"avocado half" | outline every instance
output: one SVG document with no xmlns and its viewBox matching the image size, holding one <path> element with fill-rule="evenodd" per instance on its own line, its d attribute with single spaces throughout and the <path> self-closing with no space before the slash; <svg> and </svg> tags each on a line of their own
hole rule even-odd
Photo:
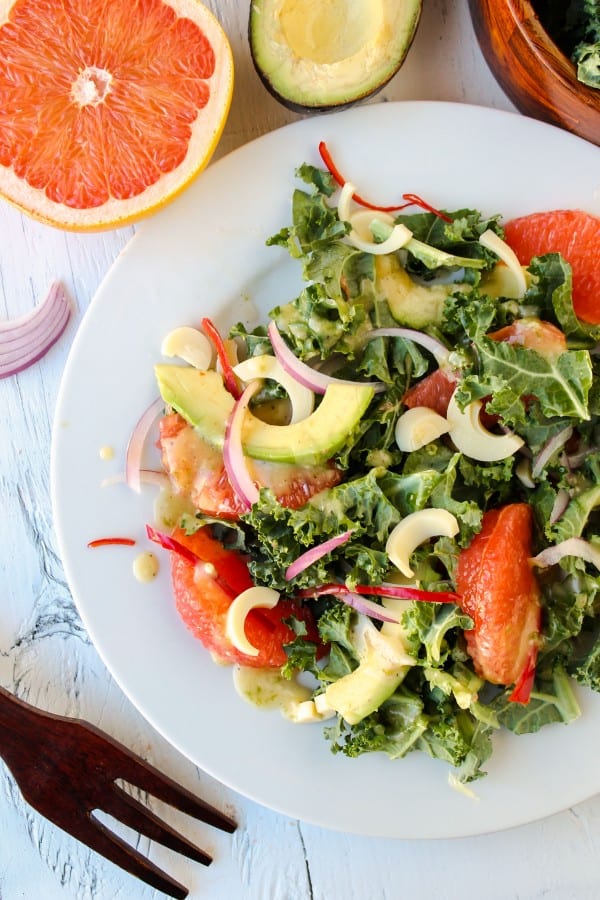
<svg viewBox="0 0 600 900">
<path fill-rule="evenodd" d="M 302 113 L 331 111 L 344 108 L 373 95 L 383 88 L 399 70 L 413 41 L 421 15 L 422 0 L 252 0 L 249 21 L 249 42 L 255 68 L 264 85 L 274 97 L 291 110 Z"/>
</svg>

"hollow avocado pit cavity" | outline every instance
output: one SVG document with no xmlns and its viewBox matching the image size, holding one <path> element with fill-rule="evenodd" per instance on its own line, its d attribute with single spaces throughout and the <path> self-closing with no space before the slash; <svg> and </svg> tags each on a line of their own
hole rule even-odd
<svg viewBox="0 0 600 900">
<path fill-rule="evenodd" d="M 381 23 L 381 4 L 372 0 L 356 0 L 352 2 L 345 0 L 335 0 L 329 3 L 308 3 L 301 0 L 284 0 L 281 5 L 281 30 L 291 52 L 299 58 L 304 58 L 318 65 L 338 63 L 360 52 L 361 48 L 367 41 L 376 39 Z M 340 29 L 340 22 L 344 22 L 344 27 Z"/>
<path fill-rule="evenodd" d="M 250 47 L 255 68 L 267 89 L 282 103 L 293 110 L 318 112 L 348 106 L 377 92 L 394 76 L 402 64 L 414 37 L 421 13 L 422 0 L 332 0 L 326 3 L 309 0 L 253 0 L 250 9 L 249 31 Z"/>
</svg>

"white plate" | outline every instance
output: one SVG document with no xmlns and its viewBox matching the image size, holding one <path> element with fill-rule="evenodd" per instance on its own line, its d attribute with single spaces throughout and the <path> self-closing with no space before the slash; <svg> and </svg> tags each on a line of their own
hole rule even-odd
<svg viewBox="0 0 600 900">
<path fill-rule="evenodd" d="M 403 192 L 416 192 L 440 208 L 474 207 L 508 217 L 538 210 L 576 206 L 600 214 L 600 153 L 597 148 L 555 128 L 513 114 L 463 105 L 430 102 L 370 105 L 334 115 L 304 120 L 257 140 L 213 165 L 179 200 L 140 228 L 101 286 L 76 337 L 64 377 L 55 418 L 52 471 L 56 526 L 66 573 L 84 623 L 101 656 L 126 694 L 159 732 L 201 768 L 240 793 L 289 816 L 335 829 L 397 838 L 434 838 L 477 834 L 524 823 L 565 808 L 600 791 L 600 698 L 582 691 L 583 717 L 570 727 L 552 726 L 530 736 L 499 735 L 486 778 L 476 782 L 477 802 L 448 787 L 448 766 L 417 753 L 397 762 L 375 754 L 352 760 L 331 753 L 319 725 L 295 726 L 275 712 L 256 710 L 235 695 L 230 669 L 217 667 L 179 621 L 171 599 L 165 559 L 158 580 L 147 586 L 135 581 L 131 561 L 146 544 L 144 524 L 151 520 L 155 490 L 147 486 L 139 497 L 121 485 L 101 489 L 102 479 L 122 470 L 128 436 L 140 413 L 157 394 L 151 368 L 160 358 L 161 339 L 172 328 L 211 315 L 222 328 L 238 320 L 252 324 L 255 307 L 263 312 L 294 297 L 300 288 L 299 266 L 281 248 L 267 248 L 264 240 L 289 222 L 295 168 L 304 161 L 319 164 L 317 145 L 324 138 L 344 174 L 358 185 L 362 194 L 383 203 L 395 202 Z M 116 533 L 136 537 L 139 547 L 87 549 L 88 540 Z M 117 452 L 112 463 L 99 459 L 99 449 L 108 444 Z"/>
</svg>

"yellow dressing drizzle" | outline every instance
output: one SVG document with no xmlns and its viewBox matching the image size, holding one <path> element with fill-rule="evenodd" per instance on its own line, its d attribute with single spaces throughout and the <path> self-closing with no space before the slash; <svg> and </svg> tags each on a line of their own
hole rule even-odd
<svg viewBox="0 0 600 900">
<path fill-rule="evenodd" d="M 133 562 L 133 572 L 136 579 L 142 583 L 147 583 L 153 580 L 159 572 L 159 563 L 157 558 L 154 553 L 147 551 L 138 555 Z"/>
</svg>

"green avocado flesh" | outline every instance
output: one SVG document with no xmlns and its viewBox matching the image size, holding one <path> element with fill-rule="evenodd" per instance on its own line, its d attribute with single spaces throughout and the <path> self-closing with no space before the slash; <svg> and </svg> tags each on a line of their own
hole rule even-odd
<svg viewBox="0 0 600 900">
<path fill-rule="evenodd" d="M 374 394 L 373 388 L 367 385 L 332 384 L 328 387 L 317 409 L 304 420 L 290 425 L 272 425 L 248 413 L 243 432 L 243 449 L 249 457 L 266 461 L 317 465 L 327 461 L 343 446 L 365 412 Z M 162 399 L 196 429 L 207 442 L 218 449 L 223 446 L 226 423 L 234 405 L 234 400 L 224 386 L 221 376 L 213 371 L 202 371 L 189 367 L 160 364 L 155 366 L 155 374 Z"/>
<path fill-rule="evenodd" d="M 420 19 L 422 0 L 330 0 L 324 3 L 317 0 L 253 0 L 250 7 L 249 30 L 250 49 L 256 70 L 267 89 L 281 102 L 292 109 L 317 111 L 348 106 L 377 92 L 394 76 L 402 64 L 413 40 Z"/>
<path fill-rule="evenodd" d="M 356 724 L 368 715 L 378 709 L 385 700 L 393 694 L 409 670 L 412 661 L 408 658 L 404 643 L 404 631 L 401 625 L 385 623 L 380 631 L 368 618 L 362 617 L 356 624 L 353 631 L 353 643 L 359 650 L 360 659 L 358 667 L 329 685 L 325 691 L 325 698 L 328 706 L 335 710 L 350 724 Z"/>
<path fill-rule="evenodd" d="M 223 448 L 226 422 L 234 407 L 234 399 L 224 386 L 222 377 L 216 372 L 211 370 L 204 371 L 189 367 L 164 364 L 157 364 L 154 369 L 160 394 L 165 403 L 182 416 L 185 420 L 196 428 L 207 442 L 219 449 Z"/>
</svg>

